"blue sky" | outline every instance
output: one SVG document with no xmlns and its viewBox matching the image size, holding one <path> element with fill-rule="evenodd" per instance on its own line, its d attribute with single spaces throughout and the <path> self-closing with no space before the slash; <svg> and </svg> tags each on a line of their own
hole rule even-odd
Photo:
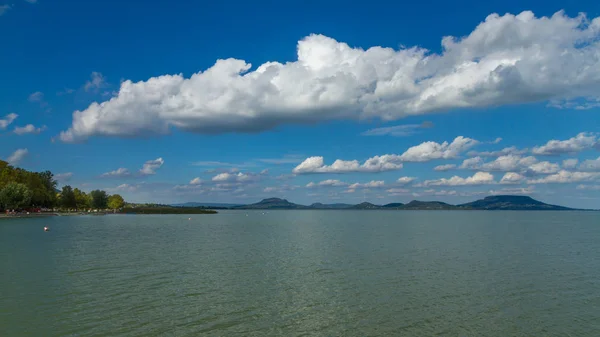
<svg viewBox="0 0 600 337">
<path fill-rule="evenodd" d="M 600 208 L 600 4 L 590 1 L 568 4 L 556 1 L 453 2 L 397 4 L 371 0 L 368 6 L 339 1 L 255 2 L 84 1 L 0 0 L 0 85 L 0 158 L 30 170 L 52 170 L 62 183 L 88 190 L 102 188 L 136 202 L 181 202 L 190 201 L 247 203 L 274 196 L 300 203 L 325 202 L 405 202 L 415 199 L 461 203 L 493 194 L 525 194 L 555 204 Z"/>
</svg>

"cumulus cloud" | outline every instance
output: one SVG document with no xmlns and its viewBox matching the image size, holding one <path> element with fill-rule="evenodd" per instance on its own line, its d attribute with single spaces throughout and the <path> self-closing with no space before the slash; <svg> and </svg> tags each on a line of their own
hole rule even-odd
<svg viewBox="0 0 600 337">
<path fill-rule="evenodd" d="M 214 182 L 233 182 L 242 183 L 256 181 L 260 178 L 260 174 L 248 173 L 241 173 L 243 172 L 234 173 L 224 172 L 226 173 L 221 173 L 215 176 L 211 180 Z"/>
<path fill-rule="evenodd" d="M 5 118 L 0 119 L 0 130 L 2 130 L 6 129 L 9 125 L 13 123 L 14 121 L 18 116 L 18 115 L 14 113 L 11 113 L 7 115 L 3 117 Z"/>
<path fill-rule="evenodd" d="M 329 179 L 317 183 L 311 182 L 306 185 L 306 187 L 310 188 L 317 187 L 335 187 L 346 186 L 349 184 L 338 180 L 333 179 Z"/>
<path fill-rule="evenodd" d="M 487 172 L 476 172 L 473 176 L 464 178 L 458 176 L 454 176 L 448 179 L 444 178 L 436 180 L 426 180 L 423 184 L 423 186 L 454 186 L 477 185 L 491 184 L 495 183 L 493 175 Z"/>
<path fill-rule="evenodd" d="M 470 151 L 468 154 L 469 156 L 474 157 L 478 156 L 481 157 L 497 157 L 509 155 L 522 155 L 528 152 L 530 150 L 526 149 L 518 149 L 517 147 L 513 146 L 511 147 L 507 147 L 501 150 L 497 151 Z"/>
<path fill-rule="evenodd" d="M 501 184 L 518 184 L 524 181 L 526 178 L 522 175 L 518 173 L 514 172 L 507 172 L 502 178 L 500 181 Z"/>
<path fill-rule="evenodd" d="M 20 163 L 29 153 L 27 148 L 21 148 L 23 149 L 18 149 L 14 152 L 7 158 L 7 162 L 12 165 L 15 165 Z"/>
<path fill-rule="evenodd" d="M 86 81 L 84 88 L 85 91 L 96 91 L 106 86 L 107 84 L 105 78 L 101 73 L 97 72 L 92 72 L 90 80 Z"/>
<path fill-rule="evenodd" d="M 382 136 L 387 135 L 397 137 L 404 137 L 413 135 L 419 132 L 420 129 L 430 128 L 434 126 L 433 122 L 426 121 L 421 124 L 411 124 L 401 125 L 371 129 L 361 133 L 361 135 L 368 136 Z"/>
<path fill-rule="evenodd" d="M 533 148 L 531 153 L 538 155 L 544 155 L 551 156 L 556 155 L 576 153 L 596 147 L 600 146 L 599 145 L 596 135 L 589 133 L 583 132 L 578 134 L 578 135 L 567 140 L 559 141 L 561 140 L 550 140 L 545 145 Z M 598 21 L 600 27 L 600 18 Z"/>
<path fill-rule="evenodd" d="M 444 165 L 440 165 L 435 167 L 434 170 L 437 171 L 446 171 L 454 169 L 457 167 L 455 164 L 446 164 Z"/>
<path fill-rule="evenodd" d="M 424 162 L 439 159 L 449 159 L 456 158 L 465 151 L 479 142 L 476 140 L 460 136 L 454 139 L 452 143 L 444 142 L 440 144 L 432 141 L 422 143 L 419 145 L 411 147 L 401 155 L 393 154 L 389 154 L 373 157 L 368 159 L 362 164 L 357 160 L 337 160 L 331 165 L 325 165 L 323 157 L 317 156 L 308 158 L 291 171 L 295 174 L 320 173 L 338 173 L 361 172 L 381 172 L 401 169 L 403 166 L 402 162 Z"/>
<path fill-rule="evenodd" d="M 357 183 L 351 184 L 348 188 L 348 190 L 355 190 L 358 188 L 380 188 L 385 186 L 385 182 L 383 181 L 373 181 L 375 180 L 365 183 Z"/>
<path fill-rule="evenodd" d="M 191 185 L 198 185 L 202 183 L 202 180 L 198 177 L 194 178 L 188 183 Z"/>
<path fill-rule="evenodd" d="M 534 163 L 527 168 L 528 172 L 535 175 L 538 174 L 551 174 L 556 173 L 561 170 L 559 165 L 555 163 L 551 163 L 547 161 L 542 162 Z"/>
<path fill-rule="evenodd" d="M 579 161 L 577 160 L 579 159 L 565 159 L 567 160 L 563 160 L 562 165 L 563 168 L 566 169 L 575 169 Z"/>
<path fill-rule="evenodd" d="M 401 177 L 398 179 L 397 179 L 396 183 L 400 185 L 405 185 L 409 184 L 415 180 L 416 179 L 415 177 L 411 177 L 405 176 L 406 177 Z"/>
<path fill-rule="evenodd" d="M 331 165 L 325 165 L 323 157 L 319 156 L 309 157 L 293 169 L 292 173 L 297 174 L 320 173 L 339 173 L 362 172 L 381 172 L 401 169 L 404 165 L 399 162 L 399 156 L 395 155 L 384 155 L 380 156 L 376 156 L 368 159 L 362 164 L 356 160 L 347 161 L 338 159 Z"/>
<path fill-rule="evenodd" d="M 160 157 L 154 160 L 150 160 L 144 163 L 142 169 L 138 172 L 142 175 L 154 175 L 159 168 L 164 164 L 164 160 Z"/>
<path fill-rule="evenodd" d="M 529 184 L 535 184 L 558 183 L 570 183 L 595 180 L 600 177 L 600 172 L 586 172 L 570 171 L 562 170 L 555 174 L 549 175 L 539 179 L 533 179 L 528 181 Z"/>
<path fill-rule="evenodd" d="M 579 169 L 583 171 L 599 171 L 600 173 L 600 157 L 596 158 L 598 159 L 592 159 L 583 161 L 579 166 Z"/>
<path fill-rule="evenodd" d="M 172 127 L 191 132 L 203 133 L 248 132 L 267 130 L 282 124 L 319 122 L 328 120 L 377 118 L 387 120 L 459 108 L 472 108 L 554 100 L 569 100 L 581 97 L 595 99 L 598 95 L 600 60 L 597 56 L 599 51 L 600 18 L 589 19 L 583 14 L 571 18 L 561 11 L 549 17 L 537 17 L 529 10 L 519 14 L 490 15 L 469 34 L 461 38 L 447 36 L 442 39 L 442 54 L 437 54 L 418 47 L 398 49 L 375 47 L 364 50 L 322 35 L 311 35 L 299 41 L 297 47 L 297 60 L 283 64 L 275 61 L 265 63 L 252 70 L 252 65 L 242 60 L 232 58 L 219 60 L 210 68 L 186 78 L 181 74 L 159 76 L 135 83 L 130 80 L 123 81 L 117 95 L 101 103 L 94 102 L 86 109 L 74 112 L 71 127 L 59 136 L 65 142 L 80 141 L 92 136 L 166 135 Z"/>
<path fill-rule="evenodd" d="M 130 173 L 128 169 L 124 168 L 117 168 L 119 169 L 108 172 L 102 174 L 101 177 L 106 177 L 104 178 L 111 177 L 125 177 L 130 176 Z"/>
<path fill-rule="evenodd" d="M 13 132 L 18 135 L 31 134 L 38 134 L 45 130 L 46 126 L 37 127 L 37 129 L 34 125 L 30 124 L 25 125 L 27 126 L 21 127 L 15 127 Z"/>
<path fill-rule="evenodd" d="M 451 143 L 446 142 L 438 143 L 431 141 L 425 142 L 407 149 L 399 158 L 400 161 L 409 162 L 425 162 L 438 159 L 452 159 L 456 158 L 465 151 L 479 143 L 477 140 L 461 136 L 457 136 Z"/>
<path fill-rule="evenodd" d="M 54 175 L 54 179 L 59 182 L 63 183 L 68 181 L 72 178 L 73 174 L 72 172 L 68 172 L 64 173 L 61 173 Z"/>
</svg>

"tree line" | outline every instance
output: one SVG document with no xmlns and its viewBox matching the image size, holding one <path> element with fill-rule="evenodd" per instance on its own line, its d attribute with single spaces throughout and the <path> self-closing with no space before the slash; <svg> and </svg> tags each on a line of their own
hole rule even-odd
<svg viewBox="0 0 600 337">
<path fill-rule="evenodd" d="M 119 209 L 123 207 L 125 202 L 119 194 L 109 195 L 106 191 L 96 190 L 86 193 L 76 188 L 74 189 L 68 185 L 63 187 L 61 191 L 57 190 L 57 183 L 52 172 L 48 171 L 40 172 L 33 172 L 11 166 L 5 161 L 0 160 L 0 209 L 6 210 L 36 208 L 52 208 L 75 209 L 81 210 L 93 208 L 94 209 Z"/>
</svg>

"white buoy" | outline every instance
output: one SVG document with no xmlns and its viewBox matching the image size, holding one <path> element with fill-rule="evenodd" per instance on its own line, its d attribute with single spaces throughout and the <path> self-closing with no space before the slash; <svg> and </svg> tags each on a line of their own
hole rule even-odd
<svg viewBox="0 0 600 337">
<path fill-rule="evenodd" d="M 44 231 L 47 232 L 50 230 L 49 227 L 44 227 Z"/>
<path fill-rule="evenodd" d="M 188 218 L 188 220 L 191 220 L 191 218 Z"/>
</svg>

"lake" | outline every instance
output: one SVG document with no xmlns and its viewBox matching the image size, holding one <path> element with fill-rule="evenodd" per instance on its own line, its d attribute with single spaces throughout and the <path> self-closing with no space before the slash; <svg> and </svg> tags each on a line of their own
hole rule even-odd
<svg viewBox="0 0 600 337">
<path fill-rule="evenodd" d="M 600 336 L 600 212 L 423 211 L 306 211 L 223 211 L 213 215 L 165 215 L 122 215 L 61 217 L 0 220 L 0 336 L 436 336 Z M 44 225 L 52 228 L 50 232 L 43 232 Z"/>
</svg>

